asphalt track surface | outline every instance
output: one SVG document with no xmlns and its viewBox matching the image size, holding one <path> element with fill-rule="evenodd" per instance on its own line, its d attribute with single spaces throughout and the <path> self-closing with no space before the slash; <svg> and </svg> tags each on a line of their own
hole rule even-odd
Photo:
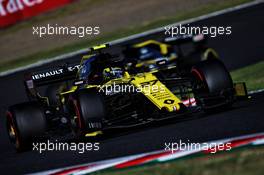
<svg viewBox="0 0 264 175">
<path fill-rule="evenodd" d="M 149 126 L 127 130 L 115 134 L 108 138 L 103 138 L 100 140 L 100 151 L 93 151 L 82 154 L 75 152 L 66 151 L 38 153 L 39 152 L 32 152 L 16 153 L 12 146 L 9 142 L 5 128 L 5 110 L 10 105 L 21 102 L 26 101 L 22 80 L 24 71 L 0 78 L 0 97 L 1 101 L 0 114 L 0 170 L 1 174 L 16 174 L 36 172 L 78 164 L 96 161 L 111 158 L 161 149 L 164 149 L 164 142 L 178 142 L 180 139 L 187 142 L 202 142 L 253 133 L 264 131 L 264 119 L 263 115 L 264 111 L 264 93 L 254 94 L 251 100 L 237 104 L 230 110 L 215 114 L 208 115 L 198 114 L 186 121 L 179 121 L 175 120 L 167 122 L 154 124 Z M 264 5 L 263 3 L 256 6 L 215 17 L 198 22 L 194 25 L 209 26 L 232 26 L 232 35 L 209 39 L 209 45 L 217 50 L 227 67 L 231 70 L 246 66 L 261 61 L 264 57 L 263 47 L 264 35 L 264 22 L 263 18 L 264 14 Z M 135 42 L 149 38 L 156 39 L 160 39 L 164 33 L 157 33 L 142 39 L 137 39 L 129 42 Z M 69 59 L 68 62 L 78 62 L 80 55 Z M 33 71 L 52 66 L 50 65 L 40 67 L 28 71 Z M 121 48 L 117 46 L 113 51 L 117 51 Z M 53 66 L 62 64 L 58 61 Z"/>
</svg>

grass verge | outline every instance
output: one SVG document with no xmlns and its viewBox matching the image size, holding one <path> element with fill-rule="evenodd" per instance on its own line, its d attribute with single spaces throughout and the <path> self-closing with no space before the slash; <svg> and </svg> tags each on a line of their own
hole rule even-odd
<svg viewBox="0 0 264 175">
<path fill-rule="evenodd" d="M 234 81 L 241 82 L 246 82 L 246 83 L 248 90 L 253 90 L 264 89 L 264 61 L 248 66 L 231 72 L 231 75 Z"/>
<path fill-rule="evenodd" d="M 62 54 L 78 50 L 84 48 L 91 47 L 92 45 L 96 45 L 102 43 L 108 42 L 112 40 L 124 37 L 145 31 L 150 29 L 159 27 L 163 26 L 180 21 L 194 17 L 200 16 L 206 14 L 223 9 L 234 6 L 251 1 L 253 0 L 232 0 L 224 3 L 220 1 L 216 3 L 206 5 L 202 7 L 189 11 L 183 13 L 179 13 L 176 15 L 169 18 L 163 19 L 164 18 L 154 20 L 147 23 L 145 23 L 140 26 L 131 26 L 127 28 L 120 29 L 117 31 L 103 35 L 102 36 L 92 40 L 87 40 L 72 44 L 62 47 L 36 53 L 31 55 L 7 62 L 2 63 L 0 67 L 0 72 L 34 63 L 40 60 L 46 59 Z M 16 28 L 12 29 L 16 31 Z"/>
<path fill-rule="evenodd" d="M 131 168 L 126 169 L 117 171 L 108 171 L 95 173 L 93 174 L 100 175 L 132 175 L 136 174 L 145 175 L 196 175 L 230 175 L 228 174 L 237 175 L 263 175 L 263 170 L 264 158 L 263 160 L 264 152 L 264 147 L 255 147 L 253 148 L 246 148 L 234 150 L 230 152 L 224 152 L 215 154 L 205 155 L 201 155 L 194 157 L 189 157 L 165 163 L 159 164 L 154 164 L 147 166 Z"/>
</svg>

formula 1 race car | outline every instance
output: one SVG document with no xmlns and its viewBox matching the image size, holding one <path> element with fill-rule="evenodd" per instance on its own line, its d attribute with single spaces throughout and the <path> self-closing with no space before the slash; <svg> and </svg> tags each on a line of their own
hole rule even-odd
<svg viewBox="0 0 264 175">
<path fill-rule="evenodd" d="M 128 70 L 136 72 L 145 72 L 162 69 L 177 65 L 178 69 L 186 70 L 189 71 L 193 65 L 201 61 L 209 59 L 218 59 L 219 57 L 216 51 L 212 48 L 208 47 L 206 43 L 207 39 L 202 33 L 198 35 L 180 35 L 176 37 L 170 38 L 165 38 L 162 42 L 154 40 L 148 40 L 135 44 L 127 45 L 123 51 L 126 59 L 125 61 L 126 67 Z"/>
<path fill-rule="evenodd" d="M 203 110 L 210 110 L 222 108 L 232 105 L 236 98 L 236 94 L 243 96 L 247 95 L 244 83 L 234 85 L 229 73 L 222 62 L 217 59 L 211 59 L 199 62 L 193 66 L 188 73 L 179 71 L 175 66 L 162 71 L 156 70 L 131 74 L 124 68 L 122 60 L 119 60 L 118 56 L 107 53 L 100 52 L 95 54 L 84 56 L 80 65 L 74 66 L 65 66 L 61 68 L 26 75 L 25 82 L 25 86 L 29 101 L 24 103 L 17 104 L 9 107 L 7 114 L 7 127 L 10 139 L 15 145 L 17 150 L 23 150 L 29 146 L 34 140 L 45 139 L 68 134 L 76 138 L 84 136 L 95 136 L 107 131 L 109 129 L 131 127 L 171 118 L 183 117 L 187 114 Z M 57 99 L 42 95 L 41 87 L 52 84 L 60 83 L 63 82 L 57 93 Z M 168 71 L 171 76 L 164 76 Z"/>
</svg>

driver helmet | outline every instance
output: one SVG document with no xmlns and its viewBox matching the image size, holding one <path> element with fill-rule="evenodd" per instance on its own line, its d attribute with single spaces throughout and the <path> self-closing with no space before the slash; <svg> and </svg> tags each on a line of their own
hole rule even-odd
<svg viewBox="0 0 264 175">
<path fill-rule="evenodd" d="M 161 53 L 158 51 L 154 49 L 147 47 L 142 47 L 144 48 L 140 48 L 139 52 L 140 54 L 139 59 L 142 60 L 152 59 L 162 57 Z"/>
<path fill-rule="evenodd" d="M 105 80 L 114 79 L 123 77 L 124 72 L 121 68 L 117 67 L 108 67 L 110 68 L 105 68 L 103 71 L 103 76 Z"/>
</svg>

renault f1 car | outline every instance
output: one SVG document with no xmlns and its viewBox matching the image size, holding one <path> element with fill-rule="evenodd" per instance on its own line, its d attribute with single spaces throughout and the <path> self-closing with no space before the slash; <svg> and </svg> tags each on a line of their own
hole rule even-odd
<svg viewBox="0 0 264 175">
<path fill-rule="evenodd" d="M 171 118 L 183 117 L 187 114 L 201 110 L 205 110 L 221 108 L 231 105 L 236 98 L 236 94 L 242 96 L 246 96 L 246 90 L 244 84 L 237 84 L 234 86 L 229 73 L 222 62 L 216 59 L 211 59 L 200 62 L 196 64 L 187 72 L 182 72 L 175 67 L 171 67 L 163 71 L 155 70 L 144 72 L 140 72 L 133 74 L 127 71 L 122 61 L 119 60 L 118 56 L 107 53 L 100 52 L 95 54 L 84 56 L 80 64 L 76 66 L 65 66 L 61 68 L 30 74 L 25 76 L 25 88 L 30 101 L 13 105 L 8 108 L 7 115 L 7 128 L 10 139 L 15 145 L 17 150 L 23 150 L 29 146 L 34 140 L 51 138 L 57 135 L 71 135 L 76 138 L 84 136 L 95 136 L 113 128 L 122 128 L 131 127 Z M 64 82 L 57 92 L 56 100 L 42 94 L 41 88 L 46 85 L 60 83 Z M 164 76 L 168 71 L 171 76 Z"/>
<path fill-rule="evenodd" d="M 186 70 L 189 71 L 193 65 L 201 61 L 209 59 L 218 59 L 219 57 L 217 53 L 214 49 L 207 46 L 207 38 L 202 34 L 197 35 L 180 35 L 176 37 L 166 38 L 162 41 L 152 40 L 148 40 L 135 44 L 127 45 L 123 51 L 126 59 L 125 60 L 126 68 L 131 71 L 140 72 L 146 72 L 155 70 L 162 69 L 177 65 L 178 69 Z"/>
</svg>

